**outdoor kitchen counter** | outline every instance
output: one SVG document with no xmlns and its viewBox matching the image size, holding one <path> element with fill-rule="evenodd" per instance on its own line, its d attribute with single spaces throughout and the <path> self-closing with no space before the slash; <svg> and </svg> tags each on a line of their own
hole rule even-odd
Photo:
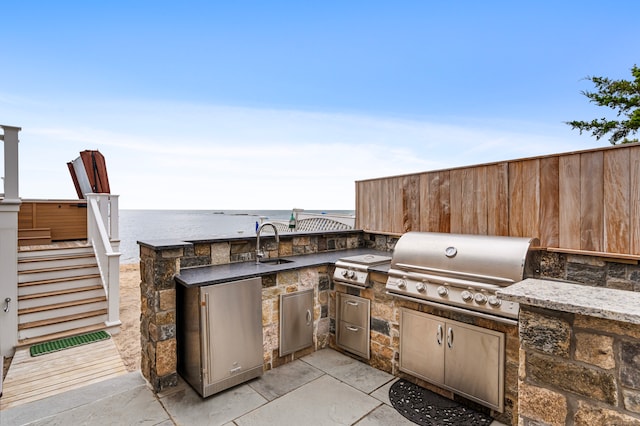
<svg viewBox="0 0 640 426">
<path fill-rule="evenodd" d="M 526 305 L 564 312 L 578 314 L 636 324 L 640 324 L 640 312 L 638 308 L 640 304 L 640 293 L 599 287 L 594 287 L 558 281 L 535 279 L 529 278 L 498 291 L 498 296 L 505 300 L 517 302 L 522 305 Z"/>
<path fill-rule="evenodd" d="M 344 257 L 370 254 L 391 256 L 391 252 L 382 251 L 373 249 L 361 248 L 282 257 L 293 262 L 278 264 L 270 264 L 266 263 L 256 264 L 255 260 L 251 261 L 233 263 L 217 265 L 201 266 L 182 269 L 175 278 L 178 283 L 188 287 L 210 285 L 260 276 L 309 267 L 325 265 L 334 265 L 337 260 Z M 373 271 L 386 273 L 391 265 L 387 264 L 369 267 Z"/>
</svg>

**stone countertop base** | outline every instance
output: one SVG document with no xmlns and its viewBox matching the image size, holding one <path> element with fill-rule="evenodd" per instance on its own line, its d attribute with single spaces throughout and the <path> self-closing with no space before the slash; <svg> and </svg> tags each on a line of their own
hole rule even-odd
<svg viewBox="0 0 640 426">
<path fill-rule="evenodd" d="M 622 290 L 588 286 L 559 281 L 535 279 L 529 278 L 498 291 L 498 296 L 505 300 L 517 302 L 521 304 L 553 310 L 590 316 L 636 324 L 640 324 L 640 293 Z"/>
</svg>

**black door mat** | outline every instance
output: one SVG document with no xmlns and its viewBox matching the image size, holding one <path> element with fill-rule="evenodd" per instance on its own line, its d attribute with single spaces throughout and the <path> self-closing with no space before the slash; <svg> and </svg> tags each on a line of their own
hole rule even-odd
<svg viewBox="0 0 640 426">
<path fill-rule="evenodd" d="M 105 331 L 98 331 L 80 335 L 37 344 L 30 347 L 30 355 L 33 357 L 43 355 L 49 353 L 66 349 L 73 347 L 87 344 L 102 340 L 109 339 L 110 335 Z"/>
<path fill-rule="evenodd" d="M 490 425 L 494 419 L 484 414 L 476 411 L 405 380 L 401 379 L 393 384 L 389 391 L 390 400 L 394 408 L 404 417 L 417 424 L 424 426 L 457 425 L 463 426 Z"/>
</svg>

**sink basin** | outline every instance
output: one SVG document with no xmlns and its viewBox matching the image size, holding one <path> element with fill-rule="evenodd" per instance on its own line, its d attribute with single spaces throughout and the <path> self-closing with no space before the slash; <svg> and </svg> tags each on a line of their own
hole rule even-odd
<svg viewBox="0 0 640 426">
<path fill-rule="evenodd" d="M 260 260 L 259 263 L 271 265 L 275 265 L 291 263 L 294 261 L 290 260 L 281 258 L 266 258 Z"/>
</svg>

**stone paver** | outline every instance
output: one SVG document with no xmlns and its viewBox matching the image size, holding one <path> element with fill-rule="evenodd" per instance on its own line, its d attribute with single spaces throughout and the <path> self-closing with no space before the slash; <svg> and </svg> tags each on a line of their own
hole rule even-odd
<svg viewBox="0 0 640 426">
<path fill-rule="evenodd" d="M 194 426 L 201 425 L 223 425 L 246 413 L 251 411 L 269 402 L 246 384 L 237 386 L 204 399 L 188 385 L 181 381 L 180 385 L 182 389 L 160 398 L 161 403 L 177 424 Z"/>
<path fill-rule="evenodd" d="M 325 375 L 252 412 L 234 420 L 238 426 L 270 426 L 274 425 L 285 426 L 298 426 L 304 424 L 312 424 L 318 426 L 351 425 L 379 406 L 381 402 L 351 387 L 328 375 Z"/>
<path fill-rule="evenodd" d="M 325 373 L 306 363 L 299 360 L 297 360 L 266 372 L 260 377 L 248 383 L 248 385 L 266 399 L 271 401 L 287 393 L 316 379 Z"/>
</svg>

